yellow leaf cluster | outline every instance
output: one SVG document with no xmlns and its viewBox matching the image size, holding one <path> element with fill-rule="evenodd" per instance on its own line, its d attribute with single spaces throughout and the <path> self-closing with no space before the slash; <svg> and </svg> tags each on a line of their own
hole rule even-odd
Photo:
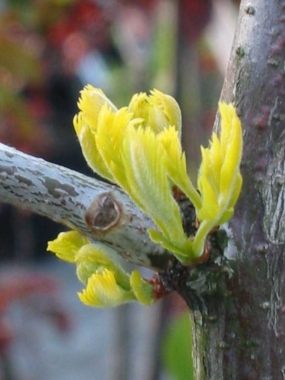
<svg viewBox="0 0 285 380">
<path fill-rule="evenodd" d="M 100 175 L 122 187 L 139 207 L 152 218 L 160 232 L 156 231 L 150 232 L 152 236 L 168 249 L 177 254 L 182 261 L 187 258 L 191 249 L 191 243 L 184 232 L 179 208 L 172 195 L 172 184 L 170 177 L 180 178 L 186 189 L 190 189 L 198 195 L 186 173 L 186 167 L 185 158 L 182 154 L 180 142 L 181 120 L 181 113 L 178 104 L 172 97 L 154 89 L 149 96 L 144 93 L 134 95 L 127 107 L 117 109 L 104 94 L 101 90 L 88 86 L 81 93 L 79 104 L 80 113 L 74 118 L 74 126 L 86 160 L 91 168 Z M 176 164 L 184 170 L 180 177 L 175 174 L 177 170 Z M 174 164 L 170 163 L 173 157 L 177 160 Z M 168 146 L 172 147 L 168 153 Z M 164 133 L 169 130 L 170 134 Z"/>
<path fill-rule="evenodd" d="M 242 138 L 240 122 L 233 105 L 221 103 L 219 107 L 221 116 L 221 130 L 220 137 L 213 133 L 210 148 L 202 148 L 202 161 L 198 177 L 198 192 L 194 187 L 187 173 L 185 154 L 182 150 L 180 141 L 181 127 L 181 113 L 178 104 L 172 97 L 157 90 L 151 91 L 150 95 L 143 93 L 135 94 L 127 107 L 117 109 L 102 91 L 89 85 L 83 89 L 79 103 L 80 113 L 74 118 L 74 126 L 85 157 L 91 168 L 97 173 L 122 187 L 139 207 L 148 214 L 157 226 L 157 230 L 150 230 L 149 233 L 152 240 L 169 250 L 183 263 L 192 263 L 202 255 L 205 239 L 212 228 L 225 222 L 230 218 L 241 188 L 242 180 L 239 170 L 242 148 Z M 195 207 L 200 226 L 194 239 L 189 239 L 184 232 L 179 207 L 172 194 L 173 185 L 179 186 Z"/>
<path fill-rule="evenodd" d="M 90 243 L 89 239 L 83 236 L 78 231 L 68 231 L 70 232 L 60 233 L 55 240 L 48 243 L 48 250 L 53 252 L 61 259 L 72 263 L 76 265 L 76 271 L 78 279 L 87 286 L 78 295 L 81 301 L 88 306 L 99 307 L 113 307 L 128 302 L 136 300 L 145 305 L 149 305 L 154 301 L 152 291 L 152 286 L 141 277 L 138 271 L 134 271 L 131 275 L 127 274 L 120 266 L 115 263 L 112 257 L 114 254 L 113 250 L 101 243 Z"/>
<path fill-rule="evenodd" d="M 241 123 L 232 104 L 219 103 L 219 108 L 221 120 L 220 133 L 219 138 L 216 133 L 213 133 L 209 148 L 201 148 L 202 156 L 202 160 L 197 181 L 202 200 L 201 207 L 197 209 L 197 216 L 201 224 L 196 234 L 193 248 L 196 255 L 200 254 L 203 248 L 205 239 L 207 235 L 213 227 L 221 225 L 230 219 L 234 212 L 234 206 L 239 196 L 242 185 L 242 178 L 240 172 L 240 164 L 242 152 L 242 132 Z"/>
<path fill-rule="evenodd" d="M 221 122 L 219 135 L 213 133 L 208 149 L 201 147 L 202 160 L 197 179 L 198 191 L 187 174 L 186 159 L 180 143 L 181 127 L 181 113 L 177 102 L 170 96 L 153 89 L 149 95 L 143 93 L 135 94 L 127 107 L 117 109 L 101 90 L 88 85 L 83 90 L 78 104 L 80 111 L 74 118 L 74 127 L 87 162 L 94 171 L 123 188 L 132 199 L 153 221 L 157 228 L 148 230 L 151 239 L 173 253 L 182 263 L 193 265 L 203 254 L 206 238 L 213 228 L 226 222 L 231 217 L 242 186 L 242 178 L 239 170 L 242 151 L 242 131 L 240 121 L 232 104 L 219 103 Z M 76 265 L 77 276 L 87 287 L 77 294 L 85 305 L 100 307 L 111 307 L 135 300 L 149 306 L 154 300 L 152 287 L 135 269 L 130 276 L 113 261 L 114 251 L 100 242 L 91 243 L 86 237 L 75 231 L 60 233 L 57 239 L 48 243 L 48 249 L 56 254 L 59 258 Z M 196 210 L 199 226 L 194 237 L 189 237 L 185 234 L 179 206 L 173 196 L 174 184 L 189 198 Z"/>
</svg>

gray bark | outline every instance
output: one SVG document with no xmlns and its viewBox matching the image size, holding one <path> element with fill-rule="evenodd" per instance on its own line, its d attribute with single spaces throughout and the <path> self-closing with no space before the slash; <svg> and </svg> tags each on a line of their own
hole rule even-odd
<svg viewBox="0 0 285 380">
<path fill-rule="evenodd" d="M 93 240 L 102 241 L 111 247 L 120 255 L 132 263 L 145 266 L 159 271 L 168 267 L 172 259 L 166 251 L 152 242 L 148 237 L 147 228 L 156 228 L 151 220 L 139 210 L 124 192 L 117 187 L 88 177 L 68 169 L 25 154 L 0 143 L 0 197 L 1 201 L 47 217 L 68 227 L 79 231 L 88 236 Z"/>
</svg>

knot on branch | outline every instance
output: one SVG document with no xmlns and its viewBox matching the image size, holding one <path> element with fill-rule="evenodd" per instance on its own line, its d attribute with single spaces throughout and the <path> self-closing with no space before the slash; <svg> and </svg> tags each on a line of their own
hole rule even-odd
<svg viewBox="0 0 285 380">
<path fill-rule="evenodd" d="M 121 208 L 119 204 L 110 192 L 106 192 L 99 195 L 91 204 L 87 210 L 85 218 L 88 228 L 95 232 L 106 232 L 118 225 L 121 218 L 122 213 Z"/>
</svg>

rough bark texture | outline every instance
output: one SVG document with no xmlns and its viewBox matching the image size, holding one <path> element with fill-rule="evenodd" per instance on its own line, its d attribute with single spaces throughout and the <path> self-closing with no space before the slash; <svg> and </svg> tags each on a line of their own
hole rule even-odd
<svg viewBox="0 0 285 380">
<path fill-rule="evenodd" d="M 224 254 L 228 259 L 227 265 L 233 269 L 234 273 L 219 284 L 222 291 L 216 292 L 210 298 L 201 287 L 198 293 L 204 302 L 203 309 L 190 294 L 189 288 L 184 297 L 192 310 L 194 342 L 196 349 L 194 355 L 194 363 L 196 368 L 195 379 L 228 380 L 285 380 L 285 309 L 283 301 L 285 287 L 284 280 L 285 202 L 285 72 L 284 68 L 285 56 L 285 4 L 283 0 L 244 0 L 241 4 L 235 39 L 221 98 L 226 101 L 234 103 L 242 121 L 244 132 L 244 151 L 242 165 L 242 172 L 244 180 L 242 194 L 237 206 L 234 218 L 230 221 L 228 230 L 232 237 Z M 210 262 L 206 271 L 212 271 Z M 218 128 L 218 119 L 215 127 Z"/>
</svg>

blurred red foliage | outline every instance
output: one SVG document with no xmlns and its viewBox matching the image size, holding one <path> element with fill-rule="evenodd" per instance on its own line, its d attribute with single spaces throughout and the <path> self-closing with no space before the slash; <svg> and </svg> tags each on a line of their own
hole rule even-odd
<svg viewBox="0 0 285 380">
<path fill-rule="evenodd" d="M 25 304 L 23 301 L 27 301 L 32 297 L 39 297 L 40 303 L 37 301 L 30 304 L 36 313 L 40 312 L 42 314 L 48 317 L 50 320 L 58 330 L 63 332 L 69 330 L 71 326 L 70 319 L 67 313 L 58 298 L 58 292 L 60 288 L 58 281 L 47 275 L 37 273 L 23 272 L 10 272 L 8 271 L 0 275 L 0 352 L 7 349 L 8 346 L 15 337 L 13 326 L 6 316 L 6 313 L 11 305 L 20 301 L 24 308 Z"/>
<path fill-rule="evenodd" d="M 190 43 L 194 41 L 198 38 L 205 27 L 209 21 L 211 15 L 212 5 L 212 0 L 178 0 L 179 8 L 179 22 L 182 32 L 182 36 Z"/>
</svg>

